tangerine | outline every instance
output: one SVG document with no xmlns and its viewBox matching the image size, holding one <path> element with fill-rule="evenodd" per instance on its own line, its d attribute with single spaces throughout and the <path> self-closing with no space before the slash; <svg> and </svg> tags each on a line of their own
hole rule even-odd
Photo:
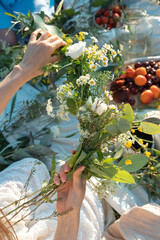
<svg viewBox="0 0 160 240">
<path fill-rule="evenodd" d="M 147 72 L 145 67 L 138 67 L 135 71 L 135 73 L 136 77 L 137 75 L 141 75 L 146 76 Z"/>
<path fill-rule="evenodd" d="M 153 98 L 156 99 L 160 97 L 160 88 L 158 86 L 154 85 L 153 84 L 150 88 L 150 89 L 153 93 Z"/>
<path fill-rule="evenodd" d="M 141 75 L 137 75 L 134 80 L 134 81 L 137 86 L 144 86 L 147 82 L 147 80 L 145 76 Z"/>
<path fill-rule="evenodd" d="M 156 70 L 156 75 L 160 80 L 160 68 Z"/>
<path fill-rule="evenodd" d="M 153 92 L 150 90 L 145 90 L 145 91 L 141 93 L 140 98 L 141 102 L 145 104 L 150 103 L 153 98 Z"/>
<path fill-rule="evenodd" d="M 130 78 L 134 78 L 135 76 L 135 71 L 132 67 L 128 67 L 126 70 L 126 77 Z"/>
</svg>

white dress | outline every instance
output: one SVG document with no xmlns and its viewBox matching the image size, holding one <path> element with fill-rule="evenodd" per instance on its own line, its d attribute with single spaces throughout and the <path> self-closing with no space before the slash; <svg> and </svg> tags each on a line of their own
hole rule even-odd
<svg viewBox="0 0 160 240">
<path fill-rule="evenodd" d="M 32 193 L 36 191 L 41 188 L 44 180 L 48 183 L 49 177 L 49 173 L 45 165 L 39 161 L 35 159 L 31 158 L 26 158 L 11 165 L 0 173 L 0 209 L 20 198 L 24 192 L 24 186 L 32 170 L 34 172 L 31 177 L 27 189 L 27 194 Z M 33 215 L 28 216 L 27 218 L 21 221 L 14 226 L 16 232 L 19 240 L 53 240 L 53 239 L 57 224 L 57 217 L 51 217 L 48 219 L 44 219 L 51 215 L 56 209 L 56 203 L 45 203 L 37 209 L 34 215 L 34 220 L 32 219 Z M 104 230 L 104 218 L 102 206 L 96 195 L 91 191 L 87 184 L 86 194 L 81 208 L 80 225 L 78 237 L 78 240 L 100 240 Z M 17 217 L 11 220 L 12 224 L 20 218 L 25 214 L 27 210 L 23 210 Z M 8 208 L 10 209 L 5 209 L 4 212 L 5 214 L 9 211 L 15 208 L 15 205 Z"/>
</svg>

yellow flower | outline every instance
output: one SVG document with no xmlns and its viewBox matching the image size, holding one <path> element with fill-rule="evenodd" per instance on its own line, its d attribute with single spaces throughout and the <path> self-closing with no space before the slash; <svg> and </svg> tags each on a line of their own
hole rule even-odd
<svg viewBox="0 0 160 240">
<path fill-rule="evenodd" d="M 133 128 L 131 131 L 134 135 L 135 131 Z"/>
<path fill-rule="evenodd" d="M 65 41 L 69 44 L 72 44 L 73 42 L 74 41 L 70 38 Z"/>
<path fill-rule="evenodd" d="M 150 158 L 151 152 L 146 151 L 145 154 L 148 158 L 149 156 Z"/>
<path fill-rule="evenodd" d="M 142 131 L 142 127 L 140 126 L 139 125 L 138 129 L 141 133 Z"/>
<path fill-rule="evenodd" d="M 80 41 L 81 41 L 85 38 L 83 36 L 79 36 L 78 39 Z"/>
<path fill-rule="evenodd" d="M 158 105 L 157 108 L 160 109 L 160 105 Z"/>
<path fill-rule="evenodd" d="M 139 141 L 142 145 L 143 144 L 143 140 L 141 139 L 139 139 Z"/>
<path fill-rule="evenodd" d="M 125 162 L 126 165 L 131 165 L 132 163 L 133 162 L 129 159 L 128 158 Z"/>
<path fill-rule="evenodd" d="M 36 79 L 33 79 L 32 82 L 35 83 L 36 83 Z"/>
<path fill-rule="evenodd" d="M 42 79 L 42 81 L 45 85 L 46 84 L 46 80 L 44 79 Z"/>
<path fill-rule="evenodd" d="M 50 84 L 50 80 L 48 78 L 47 83 L 48 84 Z"/>
<path fill-rule="evenodd" d="M 125 144 L 126 147 L 129 148 L 132 146 L 132 141 L 128 140 Z"/>
<path fill-rule="evenodd" d="M 156 169 L 152 166 L 152 167 L 149 168 L 152 170 Z"/>
<path fill-rule="evenodd" d="M 98 47 L 95 43 L 94 47 L 97 51 Z"/>
</svg>

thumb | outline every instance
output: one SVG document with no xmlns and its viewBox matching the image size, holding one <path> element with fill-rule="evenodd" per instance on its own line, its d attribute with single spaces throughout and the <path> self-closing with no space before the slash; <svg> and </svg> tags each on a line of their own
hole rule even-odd
<svg viewBox="0 0 160 240">
<path fill-rule="evenodd" d="M 82 188 L 83 187 L 81 175 L 85 168 L 85 166 L 83 166 L 79 167 L 75 172 L 74 170 L 73 177 L 73 187 L 76 188 Z"/>
</svg>

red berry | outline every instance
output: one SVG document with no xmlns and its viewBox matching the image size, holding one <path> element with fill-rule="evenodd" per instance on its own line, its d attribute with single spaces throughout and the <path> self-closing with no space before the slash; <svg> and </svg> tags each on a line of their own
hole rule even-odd
<svg viewBox="0 0 160 240">
<path fill-rule="evenodd" d="M 110 16 L 110 12 L 109 11 L 105 11 L 104 14 L 104 16 Z"/>
<path fill-rule="evenodd" d="M 96 20 L 95 20 L 97 24 L 100 24 L 101 23 L 101 19 L 98 17 L 97 16 Z"/>
<path fill-rule="evenodd" d="M 110 23 L 108 24 L 113 24 L 114 23 L 114 19 L 110 17 L 108 21 Z"/>
<path fill-rule="evenodd" d="M 108 22 L 108 18 L 104 16 L 101 18 L 101 22 L 104 24 L 106 24 Z"/>
<path fill-rule="evenodd" d="M 115 20 L 119 20 L 120 16 L 118 13 L 114 13 L 112 16 Z"/>
<path fill-rule="evenodd" d="M 115 5 L 113 9 L 114 14 L 115 13 L 118 13 L 120 9 L 120 6 L 119 5 Z"/>
<path fill-rule="evenodd" d="M 108 23 L 107 25 L 107 29 L 112 29 L 112 25 Z"/>
</svg>

